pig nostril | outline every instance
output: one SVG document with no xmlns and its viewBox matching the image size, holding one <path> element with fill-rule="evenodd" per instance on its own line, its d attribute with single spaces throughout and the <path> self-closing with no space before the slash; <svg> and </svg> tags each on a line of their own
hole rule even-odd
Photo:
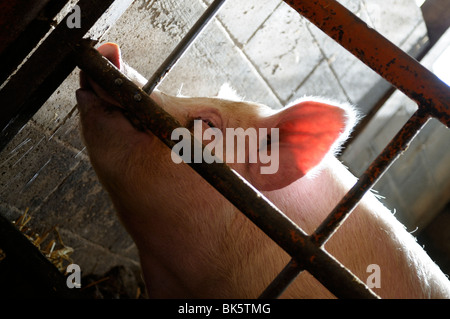
<svg viewBox="0 0 450 319">
<path fill-rule="evenodd" d="M 204 119 L 200 117 L 193 119 L 196 120 L 200 120 L 204 122 L 205 124 L 211 128 L 216 128 L 216 127 L 213 122 L 207 119 Z"/>
</svg>

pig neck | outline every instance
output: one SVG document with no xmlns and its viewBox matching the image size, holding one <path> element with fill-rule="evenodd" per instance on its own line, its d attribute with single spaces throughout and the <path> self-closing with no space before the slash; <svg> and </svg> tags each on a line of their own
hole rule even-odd
<svg viewBox="0 0 450 319">
<path fill-rule="evenodd" d="M 256 298 L 287 263 L 290 257 L 240 212 L 194 173 L 186 179 L 199 187 L 194 190 L 197 206 L 187 201 L 193 196 L 178 199 L 179 203 L 166 203 L 175 211 L 180 210 L 180 216 L 193 216 L 188 218 L 147 222 L 143 220 L 131 226 L 139 250 L 146 283 L 151 297 Z M 366 282 L 368 265 L 377 264 L 381 267 L 382 287 L 376 293 L 385 298 L 408 297 L 412 298 L 450 296 L 448 281 L 401 224 L 392 215 L 372 194 L 368 194 L 324 247 L 364 282 Z M 322 163 L 321 167 L 285 188 L 264 194 L 307 233 L 312 233 L 357 180 L 337 159 L 329 157 Z M 329 297 L 327 290 L 303 274 L 288 289 L 283 297 Z"/>
<path fill-rule="evenodd" d="M 116 208 L 122 221 L 135 241 L 139 251 L 142 268 L 150 297 L 158 298 L 173 297 L 203 298 L 224 297 L 258 297 L 250 293 L 255 284 L 243 274 L 245 268 L 254 268 L 249 261 L 255 261 L 256 266 L 265 265 L 258 260 L 261 251 L 265 251 L 266 241 L 272 245 L 270 239 L 264 238 L 260 239 L 264 234 L 195 172 L 182 164 L 173 166 L 175 179 L 166 181 L 170 176 L 149 181 L 147 187 L 139 187 L 147 190 L 146 195 L 142 196 L 142 191 L 132 188 L 135 183 L 126 188 L 126 193 L 121 189 L 117 191 L 111 189 Z M 156 180 L 160 180 L 172 185 L 171 192 L 177 199 L 165 194 L 160 197 L 151 196 Z M 158 183 L 157 187 L 161 188 L 165 186 Z M 251 277 L 258 277 L 257 271 Z M 261 286 L 257 291 L 261 291 L 265 288 Z M 180 180 L 175 176 L 184 176 Z M 276 273 L 271 273 L 272 279 Z"/>
<path fill-rule="evenodd" d="M 256 298 L 287 263 L 290 258 L 286 253 L 231 204 L 209 186 L 205 188 L 201 183 L 206 183 L 194 174 L 188 178 L 197 188 L 196 206 L 184 202 L 178 207 L 171 206 L 172 211 L 180 210 L 188 206 L 190 211 L 179 215 L 193 216 L 203 211 L 207 213 L 199 222 L 185 217 L 182 222 L 175 220 L 157 221 L 151 228 L 144 223 L 134 226 L 132 234 L 136 234 L 136 229 L 141 228 L 140 235 L 134 236 L 139 249 L 149 294 L 153 297 L 201 297 Z M 333 166 L 342 164 L 331 158 L 321 168 L 283 189 L 265 193 L 270 200 L 306 231 L 310 234 L 346 192 L 349 187 L 340 181 Z M 327 291 L 310 280 L 297 282 L 298 289 L 311 291 L 311 295 L 298 294 L 295 288 L 293 297 L 303 296 L 308 297 L 314 296 L 331 297 Z M 204 197 L 212 207 L 216 207 L 215 211 L 204 211 L 206 205 L 200 202 Z M 211 219 L 214 214 L 221 214 Z M 354 178 L 346 183 L 351 184 Z"/>
</svg>

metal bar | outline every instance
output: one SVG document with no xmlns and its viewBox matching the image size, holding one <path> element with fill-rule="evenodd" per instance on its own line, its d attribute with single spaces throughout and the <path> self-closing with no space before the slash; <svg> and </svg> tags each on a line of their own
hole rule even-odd
<svg viewBox="0 0 450 319">
<path fill-rule="evenodd" d="M 426 123 L 430 117 L 423 109 L 419 109 L 414 114 L 402 128 L 388 145 L 361 176 L 358 181 L 353 187 L 338 204 L 335 208 L 321 224 L 317 228 L 310 238 L 317 245 L 323 246 L 326 242 L 345 220 L 356 206 L 364 195 L 381 177 L 384 173 L 408 147 L 410 143 L 420 130 Z"/>
<path fill-rule="evenodd" d="M 407 148 L 412 140 L 429 119 L 429 116 L 420 108 L 402 128 L 388 145 L 363 174 L 355 185 L 350 190 L 327 217 L 316 229 L 309 238 L 316 246 L 323 246 L 326 242 L 344 222 L 351 213 L 367 191 L 379 180 L 384 173 Z M 290 262 L 270 285 L 264 293 L 264 298 L 268 298 L 267 296 L 275 297 L 285 290 L 290 283 L 294 280 L 303 269 L 300 264 L 296 264 L 292 259 Z"/>
<path fill-rule="evenodd" d="M 37 17 L 42 9 L 53 0 L 43 0 L 38 2 L 30 1 L 11 0 L 9 1 L 0 1 L 0 52 L 2 52 L 9 46 L 18 39 L 18 38 Z M 64 0 L 62 2 L 66 2 L 69 0 Z"/>
<path fill-rule="evenodd" d="M 346 49 L 418 104 L 420 108 L 439 120 L 448 127 L 450 126 L 450 111 L 449 107 L 450 95 L 450 88 L 431 72 L 380 34 L 335 0 L 285 0 L 285 2 L 336 41 Z"/>
<path fill-rule="evenodd" d="M 190 166 L 252 221 L 264 232 L 291 256 L 302 263 L 307 270 L 338 298 L 379 298 L 370 289 L 332 256 L 309 240 L 307 234 L 286 216 L 245 180 L 225 164 L 214 162 L 210 164 L 191 161 Z M 77 65 L 118 101 L 126 109 L 125 114 L 133 125 L 140 130 L 151 132 L 170 148 L 176 143 L 170 139 L 171 131 L 182 126 L 173 117 L 161 108 L 143 91 L 130 81 L 114 66 L 87 43 L 83 41 L 75 47 Z M 196 147 L 195 137 L 191 136 L 191 147 Z"/>
<path fill-rule="evenodd" d="M 297 277 L 303 270 L 303 267 L 294 259 L 292 259 L 264 291 L 259 297 L 258 299 L 274 299 L 279 298 L 282 294 L 287 288 Z"/>
<path fill-rule="evenodd" d="M 343 6 L 333 0 L 327 1 L 322 0 L 316 1 L 301 0 L 293 1 L 284 0 L 292 7 L 371 68 L 396 87 L 418 103 L 420 108 L 366 171 L 359 180 L 310 237 L 311 241 L 322 247 L 326 242 L 342 224 L 359 202 L 364 195 L 408 146 L 410 142 L 429 118 L 425 113 L 437 118 L 449 127 L 450 111 L 448 105 L 450 98 L 450 91 L 447 85 L 411 57 L 368 26 L 361 20 Z M 286 288 L 293 279 L 303 270 L 301 266 L 293 264 L 293 259 L 270 285 L 265 293 L 275 295 Z"/>
<path fill-rule="evenodd" d="M 6 84 L 0 92 L 0 152 L 17 133 L 32 117 L 75 67 L 70 55 L 72 54 L 71 43 L 77 43 L 101 17 L 106 17 L 103 23 L 103 27 L 96 35 L 100 36 L 107 30 L 106 26 L 113 24 L 120 15 L 116 11 L 124 12 L 132 0 L 106 0 L 93 2 L 89 0 L 81 0 L 76 4 L 80 7 L 81 17 L 81 28 L 67 28 L 66 19 L 70 18 L 71 12 L 63 20 L 16 73 Z"/>
<path fill-rule="evenodd" d="M 83 298 L 83 294 L 77 289 L 69 289 L 66 284 L 66 279 L 48 259 L 8 220 L 0 214 L 0 247 L 6 256 L 0 262 L 0 270 L 9 272 L 3 279 L 0 284 L 0 296 L 10 298 L 61 298 L 78 299 Z"/>
<path fill-rule="evenodd" d="M 202 31 L 206 27 L 210 21 L 217 13 L 226 0 L 215 0 L 207 9 L 172 52 L 161 65 L 144 86 L 142 89 L 145 92 L 150 95 L 170 70 L 177 62 L 191 45 L 195 39 Z"/>
<path fill-rule="evenodd" d="M 0 10 L 4 15 L 4 20 L 0 21 L 0 61 L 3 61 L 0 65 L 0 84 L 4 82 L 8 77 L 18 66 L 52 27 L 56 15 L 66 4 L 69 0 L 48 0 L 36 2 L 32 1 L 27 2 L 19 1 L 0 2 Z M 21 26 L 21 31 L 17 34 L 9 29 L 12 25 L 14 30 Z M 29 21 L 31 16 L 33 21 Z M 19 13 L 16 7 L 19 7 Z"/>
</svg>

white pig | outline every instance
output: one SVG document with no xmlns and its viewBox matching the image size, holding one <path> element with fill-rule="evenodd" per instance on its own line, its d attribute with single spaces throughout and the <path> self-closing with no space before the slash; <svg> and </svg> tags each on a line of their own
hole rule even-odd
<svg viewBox="0 0 450 319">
<path fill-rule="evenodd" d="M 149 296 L 153 298 L 181 297 L 192 298 L 256 298 L 291 259 L 285 252 L 185 163 L 175 164 L 171 157 L 171 150 L 152 134 L 136 131 L 116 107 L 117 103 L 89 78 L 81 74 L 81 87 L 76 93 L 83 137 L 92 164 L 102 184 L 109 194 L 122 222 L 136 243 Z M 260 174 L 261 163 L 235 163 L 230 165 L 257 188 L 290 218 L 309 234 L 314 231 L 357 180 L 334 156 L 333 152 L 347 136 L 353 125 L 355 117 L 351 108 L 327 103 L 317 100 L 306 100 L 278 111 L 256 103 L 229 101 L 217 98 L 197 98 L 175 97 L 155 91 L 151 97 L 183 125 L 189 127 L 195 119 L 203 119 L 204 129 L 213 126 L 223 131 L 227 128 L 279 128 L 279 170 L 274 174 Z M 450 284 L 447 278 L 403 226 L 370 192 L 363 199 L 345 223 L 324 247 L 364 282 L 372 275 L 378 276 L 373 291 L 383 298 L 450 298 Z M 334 298 L 332 294 L 308 273 L 303 272 L 284 293 L 282 298 Z M 140 86 L 145 83 L 145 79 L 122 62 L 118 46 L 109 42 L 97 49 Z"/>
</svg>

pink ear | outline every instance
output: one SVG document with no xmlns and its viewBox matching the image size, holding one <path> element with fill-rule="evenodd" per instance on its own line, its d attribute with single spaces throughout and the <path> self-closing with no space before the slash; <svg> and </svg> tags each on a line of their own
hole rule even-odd
<svg viewBox="0 0 450 319">
<path fill-rule="evenodd" d="M 251 182 L 259 189 L 265 191 L 278 189 L 288 185 L 305 175 L 313 168 L 317 166 L 327 154 L 348 132 L 349 115 L 345 109 L 324 103 L 313 101 L 304 101 L 285 109 L 274 115 L 268 118 L 268 122 L 271 127 L 279 128 L 278 156 L 279 164 L 278 170 L 272 174 L 261 174 L 260 168 L 263 164 L 259 163 L 255 164 L 250 169 L 252 177 Z M 276 159 L 277 155 L 272 152 L 276 152 L 276 141 L 272 141 L 271 149 L 272 153 L 271 156 Z"/>
<path fill-rule="evenodd" d="M 109 42 L 100 46 L 97 50 L 105 57 L 109 60 L 119 69 L 123 66 L 121 56 L 120 49 L 118 45 L 114 43 Z M 102 99 L 108 102 L 117 106 L 121 105 L 116 101 L 105 91 L 101 87 L 82 72 L 80 72 L 80 88 L 92 88 L 95 93 Z"/>
</svg>

